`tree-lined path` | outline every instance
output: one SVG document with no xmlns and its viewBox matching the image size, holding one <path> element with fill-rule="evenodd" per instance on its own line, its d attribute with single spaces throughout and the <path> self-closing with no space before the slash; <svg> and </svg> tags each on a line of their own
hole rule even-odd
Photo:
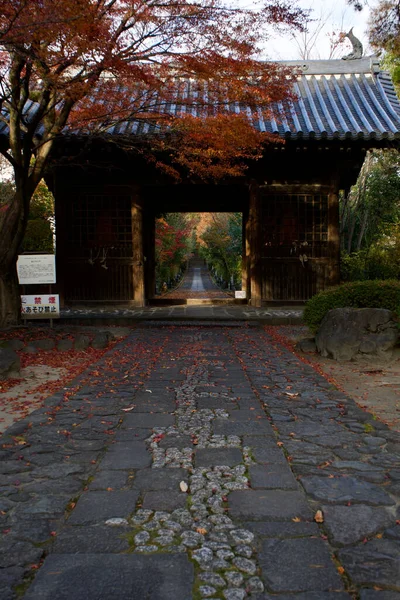
<svg viewBox="0 0 400 600">
<path fill-rule="evenodd" d="M 190 262 L 183 279 L 178 288 L 162 296 L 165 299 L 226 299 L 232 298 L 228 294 L 219 288 L 212 279 L 205 263 L 203 259 L 199 258 L 193 258 Z"/>
<path fill-rule="evenodd" d="M 264 328 L 247 324 L 188 326 L 177 322 L 171 326 L 139 326 L 100 361 L 23 422 L 19 422 L 1 439 L 1 543 L 0 597 L 5 600 L 22 597 L 26 600 L 102 600 L 117 599 L 182 600 L 209 598 L 273 600 L 397 600 L 400 595 L 399 556 L 400 435 L 389 430 L 278 343 Z"/>
</svg>

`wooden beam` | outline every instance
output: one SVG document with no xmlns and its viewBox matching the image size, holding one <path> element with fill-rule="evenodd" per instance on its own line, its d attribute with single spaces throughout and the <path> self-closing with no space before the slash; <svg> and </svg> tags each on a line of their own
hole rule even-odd
<svg viewBox="0 0 400 600">
<path fill-rule="evenodd" d="M 249 288 L 249 284 L 247 252 L 248 243 L 247 236 L 247 230 L 248 214 L 247 210 L 242 212 L 242 291 L 246 292 L 246 297 L 248 300 L 250 291 Z"/>
<path fill-rule="evenodd" d="M 339 198 L 337 190 L 332 190 L 328 195 L 328 253 L 330 265 L 328 281 L 328 285 L 332 286 L 340 283 L 340 244 L 339 221 Z"/>
<path fill-rule="evenodd" d="M 68 200 L 68 194 L 65 190 L 64 186 L 60 186 L 56 185 L 58 181 L 58 174 L 57 171 L 54 175 L 52 190 L 54 197 L 55 218 L 56 228 L 56 249 L 55 253 L 56 267 L 56 282 L 55 289 L 59 296 L 60 307 L 63 308 L 65 305 L 65 282 L 66 256 L 67 230 L 66 231 L 67 221 L 66 209 Z"/>
<path fill-rule="evenodd" d="M 134 189 L 132 196 L 131 212 L 132 222 L 132 254 L 133 258 L 132 273 L 133 291 L 132 304 L 141 307 L 145 306 L 146 301 L 145 294 L 144 267 L 143 238 L 143 205 L 137 189 Z"/>
<path fill-rule="evenodd" d="M 248 257 L 249 265 L 250 287 L 250 305 L 257 307 L 261 307 L 262 301 L 262 282 L 261 259 L 261 230 L 262 226 L 261 217 L 261 203 L 258 185 L 253 181 L 249 187 L 249 215 L 248 224 L 249 232 L 248 236 L 249 242 L 249 253 Z"/>
<path fill-rule="evenodd" d="M 145 210 L 144 217 L 144 258 L 145 280 L 145 291 L 147 300 L 153 299 L 155 295 L 156 278 L 155 275 L 155 214 L 150 210 Z"/>
</svg>

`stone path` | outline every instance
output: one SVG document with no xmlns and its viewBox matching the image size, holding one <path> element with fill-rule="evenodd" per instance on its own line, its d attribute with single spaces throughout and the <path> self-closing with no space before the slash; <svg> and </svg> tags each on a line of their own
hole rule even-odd
<svg viewBox="0 0 400 600">
<path fill-rule="evenodd" d="M 0 513 L 2 536 L 0 544 L 0 598 L 34 600 L 102 600 L 117 599 L 184 600 L 207 598 L 273 600 L 398 600 L 400 596 L 400 436 L 375 420 L 288 351 L 276 345 L 261 327 L 233 323 L 229 326 L 159 326 L 139 328 L 66 389 L 46 401 L 46 407 L 31 414 L 28 420 L 16 424 L 1 438 Z M 316 511 L 322 511 L 323 523 L 314 522 Z"/>
<path fill-rule="evenodd" d="M 99 307 L 78 307 L 61 309 L 61 315 L 60 324 L 77 323 L 84 325 L 100 323 L 104 325 L 129 325 L 137 321 L 174 321 L 178 320 L 219 321 L 255 321 L 273 325 L 298 324 L 302 323 L 303 308 L 295 307 L 265 307 L 257 308 L 246 305 L 179 305 L 175 306 L 148 306 L 141 308 L 127 307 L 123 308 Z"/>
<path fill-rule="evenodd" d="M 199 258 L 192 258 L 182 280 L 178 287 L 162 296 L 163 300 L 174 299 L 189 299 L 193 300 L 204 299 L 233 300 L 233 293 L 230 295 L 217 286 L 211 277 L 204 260 Z"/>
</svg>

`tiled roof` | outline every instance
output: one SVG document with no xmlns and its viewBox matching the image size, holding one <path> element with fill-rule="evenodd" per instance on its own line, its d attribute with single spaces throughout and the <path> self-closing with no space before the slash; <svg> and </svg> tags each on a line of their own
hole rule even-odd
<svg viewBox="0 0 400 600">
<path fill-rule="evenodd" d="M 372 58 L 349 61 L 338 60 L 326 61 L 291 62 L 287 64 L 300 68 L 302 72 L 294 87 L 299 100 L 291 104 L 290 109 L 285 111 L 283 107 L 279 107 L 280 119 L 266 121 L 261 119 L 259 124 L 260 130 L 276 133 L 285 138 L 304 138 L 331 139 L 338 138 L 389 139 L 400 138 L 400 103 L 397 97 L 389 74 L 379 70 Z"/>
<path fill-rule="evenodd" d="M 266 119 L 261 112 L 254 125 L 261 131 L 278 134 L 281 138 L 292 139 L 390 139 L 400 139 L 400 103 L 397 97 L 389 73 L 380 70 L 375 57 L 368 57 L 357 60 L 297 61 L 285 62 L 285 64 L 296 68 L 300 71 L 294 88 L 298 99 L 285 107 L 281 103 L 274 107 L 275 118 Z M 164 109 L 167 113 L 178 115 L 184 112 L 195 114 L 194 94 L 198 94 L 198 88 L 188 80 L 180 85 L 179 100 L 176 104 L 168 104 Z M 108 135 L 146 135 L 154 133 L 157 128 L 139 120 L 121 123 L 108 129 Z M 230 109 L 236 112 L 252 113 L 248 107 L 235 104 Z M 0 134 L 6 134 L 7 129 L 3 124 L 0 128 Z M 28 110 L 34 110 L 33 104 Z M 186 106 L 184 98 L 188 98 Z"/>
</svg>

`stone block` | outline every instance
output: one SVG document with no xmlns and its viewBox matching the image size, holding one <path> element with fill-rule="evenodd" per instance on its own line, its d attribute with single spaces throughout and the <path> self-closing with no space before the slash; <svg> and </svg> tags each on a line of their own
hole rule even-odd
<svg viewBox="0 0 400 600">
<path fill-rule="evenodd" d="M 74 345 L 75 350 L 82 351 L 87 349 L 90 345 L 90 341 L 91 341 L 89 336 L 84 334 L 79 334 L 75 336 Z"/>
<path fill-rule="evenodd" d="M 327 530 L 332 543 L 339 545 L 346 545 L 353 544 L 382 531 L 388 527 L 395 524 L 396 518 L 383 508 L 377 508 L 360 504 L 362 505 L 344 506 L 323 506 L 324 521 L 324 525 Z"/>
<path fill-rule="evenodd" d="M 126 491 L 93 491 L 89 491 L 81 495 L 68 520 L 68 524 L 73 525 L 87 525 L 104 523 L 106 520 L 117 517 L 125 518 L 134 512 L 139 493 L 136 489 Z"/>
<path fill-rule="evenodd" d="M 231 493 L 228 498 L 229 504 L 229 514 L 234 518 L 253 520 L 260 520 L 269 519 L 285 521 L 296 517 L 301 518 L 311 518 L 312 515 L 303 495 L 299 492 L 295 491 L 267 490 L 238 490 Z"/>
<path fill-rule="evenodd" d="M 188 496 L 187 494 L 179 491 L 173 492 L 169 491 L 168 494 L 162 491 L 150 491 L 145 493 L 143 503 L 143 508 L 146 509 L 158 511 L 172 511 L 179 508 L 185 508 Z"/>
<path fill-rule="evenodd" d="M 32 344 L 36 349 L 41 350 L 50 350 L 54 348 L 55 346 L 55 340 L 50 338 L 43 338 L 45 339 L 40 339 L 33 342 L 32 343 Z"/>
<path fill-rule="evenodd" d="M 241 450 L 238 448 L 207 448 L 203 449 L 200 449 L 195 452 L 195 463 L 196 467 L 201 467 L 220 466 L 224 465 L 232 467 L 239 465 L 243 462 L 243 456 Z"/>
<path fill-rule="evenodd" d="M 138 413 L 129 413 L 125 418 L 122 427 L 125 428 L 143 428 L 152 429 L 155 427 L 167 427 L 175 424 L 175 419 L 174 415 L 166 414 Z"/>
<path fill-rule="evenodd" d="M 5 347 L 0 347 L 0 380 L 4 380 L 10 378 L 18 377 L 20 370 L 20 361 L 19 357 L 15 351 L 11 348 Z"/>
<path fill-rule="evenodd" d="M 101 463 L 101 468 L 105 470 L 136 469 L 140 469 L 148 467 L 152 461 L 152 457 L 144 442 L 132 441 L 124 441 L 122 442 L 118 442 L 111 446 Z"/>
<path fill-rule="evenodd" d="M 377 308 L 338 308 L 329 311 L 325 316 L 316 335 L 316 346 L 322 356 L 332 358 L 336 360 L 351 360 L 359 356 L 371 356 L 377 355 L 381 358 L 390 358 L 393 350 L 399 339 L 399 332 L 392 313 L 388 310 Z"/>
<path fill-rule="evenodd" d="M 133 482 L 133 487 L 142 491 L 179 491 L 179 485 L 182 480 L 187 481 L 188 479 L 188 473 L 183 469 L 175 468 L 173 469 L 144 469 L 136 472 Z"/>
<path fill-rule="evenodd" d="M 299 488 L 298 484 L 292 472 L 288 466 L 284 465 L 275 466 L 273 465 L 255 465 L 249 467 L 250 484 L 253 489 L 290 489 L 295 490 Z"/>
<path fill-rule="evenodd" d="M 51 553 L 60 554 L 99 554 L 125 552 L 129 550 L 129 543 L 125 535 L 128 529 L 121 527 L 112 527 L 105 525 L 93 525 L 95 526 L 69 527 L 64 528 L 56 538 L 53 545 L 49 548 Z"/>
<path fill-rule="evenodd" d="M 263 541 L 261 551 L 259 555 L 259 561 L 262 571 L 262 577 L 268 589 L 276 593 L 291 592 L 343 591 L 343 585 L 335 566 L 331 559 L 329 548 L 321 539 L 306 538 L 304 539 L 289 539 L 283 540 L 271 539 Z"/>
<path fill-rule="evenodd" d="M 62 351 L 69 351 L 73 349 L 73 340 L 71 339 L 66 338 L 58 341 L 57 346 L 57 350 Z"/>
<path fill-rule="evenodd" d="M 344 549 L 339 552 L 339 559 L 349 574 L 352 581 L 358 584 L 363 585 L 383 587 L 387 587 L 400 592 L 400 570 L 399 566 L 400 548 L 400 541 L 396 541 L 384 539 L 373 539 L 364 544 L 354 547 Z"/>
<path fill-rule="evenodd" d="M 181 554 L 159 554 L 152 556 L 145 556 L 137 554 L 124 555 L 106 554 L 69 555 L 63 554 L 54 554 L 47 557 L 35 580 L 24 596 L 25 600 L 87 600 L 109 600 L 113 598 L 126 599 L 130 598 L 135 599 L 168 600 L 191 599 L 194 576 L 194 569 L 188 558 Z"/>
<path fill-rule="evenodd" d="M 326 504 L 330 503 L 335 504 L 362 503 L 374 506 L 385 505 L 389 506 L 394 504 L 394 501 L 385 490 L 371 483 L 350 476 L 333 478 L 312 476 L 302 478 L 301 482 L 307 493 L 312 497 Z"/>
</svg>

